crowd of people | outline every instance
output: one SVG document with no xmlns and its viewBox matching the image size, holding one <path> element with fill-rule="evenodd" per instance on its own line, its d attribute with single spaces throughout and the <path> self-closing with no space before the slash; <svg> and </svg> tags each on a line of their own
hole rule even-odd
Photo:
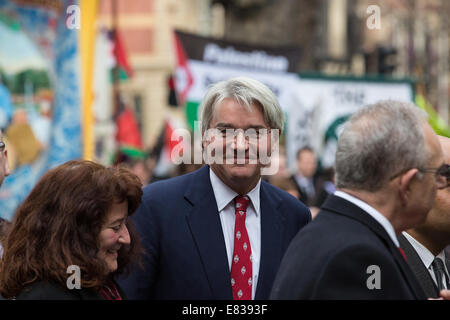
<svg viewBox="0 0 450 320">
<path fill-rule="evenodd" d="M 239 77 L 217 83 L 208 90 L 201 104 L 202 133 L 211 128 L 217 129 L 218 136 L 202 141 L 202 148 L 222 152 L 223 157 L 234 161 L 210 162 L 191 172 L 173 178 L 152 182 L 144 160 L 128 161 L 128 170 L 122 166 L 107 167 L 87 160 L 72 160 L 48 171 L 42 177 L 16 212 L 12 220 L 1 223 L 0 295 L 5 299 L 157 299 L 172 300 L 363 299 L 450 299 L 449 256 L 445 248 L 450 245 L 450 138 L 437 136 L 427 122 L 426 114 L 410 103 L 388 100 L 364 107 L 350 118 L 339 137 L 334 168 L 318 170 L 317 155 L 310 146 L 297 151 L 297 173 L 291 174 L 287 169 L 283 147 L 277 159 L 279 167 L 277 175 L 261 176 L 262 163 L 248 161 L 272 150 L 271 139 L 250 139 L 240 131 L 266 129 L 268 135 L 281 133 L 285 122 L 283 112 L 273 92 L 263 84 L 250 78 Z M 9 173 L 6 148 L 4 142 L 0 146 L 0 183 Z M 232 139 L 225 139 L 225 131 L 239 130 Z"/>
</svg>

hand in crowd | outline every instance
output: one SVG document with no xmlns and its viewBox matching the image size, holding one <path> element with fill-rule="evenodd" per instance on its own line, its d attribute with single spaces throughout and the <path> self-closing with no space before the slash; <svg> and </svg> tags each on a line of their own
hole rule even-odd
<svg viewBox="0 0 450 320">
<path fill-rule="evenodd" d="M 437 299 L 432 298 L 428 298 L 428 300 L 450 300 L 450 290 L 441 290 L 440 293 L 440 298 L 435 298 Z"/>
<path fill-rule="evenodd" d="M 450 290 L 441 290 L 440 295 L 443 300 L 450 300 Z"/>
</svg>

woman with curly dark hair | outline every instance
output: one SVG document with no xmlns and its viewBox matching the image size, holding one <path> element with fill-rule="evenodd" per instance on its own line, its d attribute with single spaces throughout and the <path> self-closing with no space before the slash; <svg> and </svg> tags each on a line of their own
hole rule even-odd
<svg viewBox="0 0 450 320">
<path fill-rule="evenodd" d="M 136 262 L 140 250 L 136 234 L 127 219 L 136 209 L 141 201 L 141 184 L 138 178 L 126 169 L 118 168 L 108 168 L 90 161 L 74 160 L 65 163 L 45 173 L 16 212 L 13 219 L 13 225 L 5 242 L 3 257 L 0 262 L 0 294 L 5 298 L 28 299 L 124 299 L 123 293 L 115 282 L 115 277 L 125 271 L 132 261 Z"/>
</svg>

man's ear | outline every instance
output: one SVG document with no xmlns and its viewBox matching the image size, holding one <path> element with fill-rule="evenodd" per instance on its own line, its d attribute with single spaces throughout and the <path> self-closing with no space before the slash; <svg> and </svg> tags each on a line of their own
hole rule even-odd
<svg viewBox="0 0 450 320">
<path fill-rule="evenodd" d="M 419 172 L 417 168 L 413 168 L 407 171 L 399 177 L 398 182 L 399 187 L 398 191 L 403 205 L 406 205 L 407 201 L 410 199 L 412 182 Z"/>
</svg>

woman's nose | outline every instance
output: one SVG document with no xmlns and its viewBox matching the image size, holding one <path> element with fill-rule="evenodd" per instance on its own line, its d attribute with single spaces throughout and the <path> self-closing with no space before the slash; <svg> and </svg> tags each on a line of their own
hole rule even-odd
<svg viewBox="0 0 450 320">
<path fill-rule="evenodd" d="M 129 233 L 127 227 L 124 225 L 119 236 L 119 237 L 118 241 L 122 244 L 126 244 L 129 245 L 130 243 L 131 242 Z"/>
</svg>

